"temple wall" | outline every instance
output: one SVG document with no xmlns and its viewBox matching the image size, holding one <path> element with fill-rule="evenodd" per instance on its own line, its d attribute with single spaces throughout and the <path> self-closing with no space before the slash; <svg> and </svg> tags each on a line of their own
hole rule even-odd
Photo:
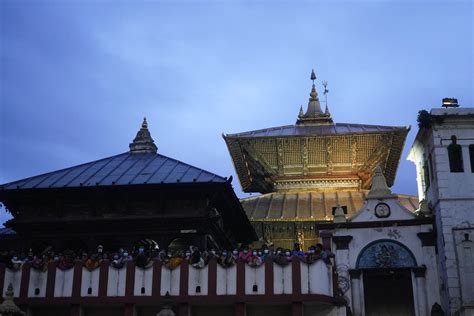
<svg viewBox="0 0 474 316">
<path fill-rule="evenodd" d="M 179 295 L 180 281 L 180 273 L 181 267 L 178 267 L 172 270 L 167 268 L 163 265 L 161 268 L 161 285 L 160 287 L 162 296 L 168 295 L 175 296 Z"/>
<path fill-rule="evenodd" d="M 17 271 L 12 271 L 8 269 L 0 269 L 0 279 L 6 288 L 10 282 L 14 288 L 15 296 L 27 304 L 29 298 L 45 298 L 50 301 L 74 298 L 79 301 L 93 301 L 98 299 L 104 302 L 108 299 L 112 300 L 119 300 L 123 297 L 144 299 L 162 297 L 228 297 L 236 298 L 239 294 L 242 298 L 255 296 L 292 295 L 325 295 L 328 299 L 333 297 L 332 276 L 332 266 L 324 263 L 321 259 L 311 264 L 306 264 L 295 258 L 284 267 L 270 261 L 259 266 L 253 267 L 241 262 L 227 268 L 222 267 L 216 263 L 214 259 L 207 265 L 200 269 L 191 266 L 184 262 L 174 269 L 169 269 L 159 262 L 155 262 L 153 267 L 145 269 L 137 267 L 131 262 L 120 270 L 110 266 L 106 260 L 97 268 L 93 270 L 88 270 L 77 263 L 73 268 L 66 270 L 61 270 L 50 265 L 50 269 L 43 271 L 36 270 L 27 264 Z"/>
<path fill-rule="evenodd" d="M 61 270 L 57 268 L 56 269 L 55 283 L 54 290 L 54 297 L 68 297 L 72 296 L 73 276 L 73 269 L 65 270 Z"/>
<path fill-rule="evenodd" d="M 275 294 L 292 294 L 292 265 L 283 266 L 273 265 L 273 281 L 274 279 L 273 285 Z M 302 283 L 302 293 L 306 294 L 303 289 L 307 284 L 306 278 Z M 302 268 L 307 265 L 303 263 L 300 264 Z M 303 273 L 302 276 L 303 279 Z"/>
<path fill-rule="evenodd" d="M 392 241 L 400 244 L 407 248 L 413 255 L 417 267 L 426 267 L 425 273 L 423 279 L 423 283 L 417 282 L 417 278 L 413 271 L 411 274 L 412 280 L 413 296 L 415 307 L 415 312 L 417 316 L 426 316 L 426 314 L 433 304 L 440 303 L 438 269 L 435 250 L 435 246 L 422 246 L 422 242 L 417 234 L 423 232 L 429 232 L 432 225 L 416 225 L 412 226 L 396 226 L 365 228 L 339 229 L 337 232 L 337 236 L 353 236 L 348 244 L 346 249 L 339 249 L 334 245 L 336 256 L 336 270 L 341 278 L 338 280 L 340 288 L 344 289 L 344 296 L 352 308 L 354 315 L 364 315 L 365 311 L 365 306 L 364 295 L 363 272 L 356 280 L 349 275 L 350 270 L 359 269 L 357 261 L 364 248 L 373 242 L 380 241 Z"/>
<path fill-rule="evenodd" d="M 136 296 L 151 296 L 152 292 L 153 271 L 153 267 L 150 267 L 146 269 L 144 269 L 137 267 L 136 266 L 135 271 L 134 294 Z"/>
<path fill-rule="evenodd" d="M 41 270 L 30 269 L 30 274 L 28 288 L 28 297 L 45 297 L 46 293 L 47 277 L 48 275 L 47 271 L 39 271 Z"/>
<path fill-rule="evenodd" d="M 236 277 L 237 269 L 235 265 L 231 267 L 224 268 L 217 264 L 217 284 L 216 291 L 217 295 L 235 295 L 237 290 Z"/>
<path fill-rule="evenodd" d="M 117 269 L 113 267 L 109 266 L 108 276 L 107 291 L 107 296 L 124 296 L 125 294 L 126 280 L 126 276 L 127 268 L 126 266 L 121 269 Z"/>
<path fill-rule="evenodd" d="M 86 268 L 82 268 L 81 296 L 83 297 L 90 296 L 98 296 L 99 286 L 99 275 L 100 269 L 98 268 L 94 270 L 90 271 Z"/>
<path fill-rule="evenodd" d="M 454 118 L 447 118 L 441 125 L 437 124 L 416 139 L 409 159 L 413 161 L 417 167 L 419 195 L 427 200 L 433 211 L 436 221 L 439 270 L 441 301 L 444 310 L 453 314 L 457 312 L 464 313 L 466 308 L 474 313 L 474 284 L 468 276 L 472 276 L 474 254 L 472 250 L 472 244 L 474 240 L 474 171 L 470 165 L 469 146 L 474 144 L 474 127 L 471 117 L 462 115 L 472 113 L 472 108 L 460 108 L 456 109 L 433 109 L 431 114 L 442 115 L 446 112 L 459 115 Z M 451 135 L 455 135 L 462 150 L 463 172 L 451 172 L 449 162 L 448 147 L 451 143 Z M 430 186 L 425 185 L 422 175 L 423 164 L 430 155 L 432 159 L 432 166 L 430 166 Z"/>
<path fill-rule="evenodd" d="M 245 264 L 245 295 L 261 295 L 265 294 L 265 264 L 258 267 L 251 267 Z M 255 286 L 257 286 L 257 291 L 255 291 Z"/>
<path fill-rule="evenodd" d="M 14 271 L 7 268 L 4 271 L 4 276 L 3 289 L 7 289 L 7 288 L 10 284 L 12 284 L 14 293 L 14 297 L 16 298 L 20 296 L 20 288 L 22 276 L 22 270 Z M 2 291 L 2 298 L 4 294 Z"/>
</svg>

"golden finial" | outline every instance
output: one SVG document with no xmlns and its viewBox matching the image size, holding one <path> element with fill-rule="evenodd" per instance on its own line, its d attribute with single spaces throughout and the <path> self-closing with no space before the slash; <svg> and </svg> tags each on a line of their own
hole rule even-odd
<svg viewBox="0 0 474 316">
<path fill-rule="evenodd" d="M 142 125 L 142 128 L 147 129 L 148 125 L 147 122 L 146 117 L 144 117 Z"/>
<path fill-rule="evenodd" d="M 303 111 L 302 105 L 301 104 L 298 117 L 303 117 L 304 116 L 304 112 Z"/>
</svg>

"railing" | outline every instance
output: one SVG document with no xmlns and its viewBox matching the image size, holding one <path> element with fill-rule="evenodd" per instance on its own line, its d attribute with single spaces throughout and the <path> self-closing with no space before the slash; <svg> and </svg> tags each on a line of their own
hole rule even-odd
<svg viewBox="0 0 474 316">
<path fill-rule="evenodd" d="M 211 259 L 208 265 L 199 269 L 192 267 L 186 262 L 171 270 L 157 260 L 151 267 L 144 269 L 135 266 L 134 262 L 129 262 L 121 270 L 111 266 L 108 261 L 103 261 L 96 270 L 87 270 L 80 262 L 68 270 L 62 270 L 56 267 L 54 263 L 49 263 L 46 271 L 35 270 L 26 262 L 19 271 L 13 271 L 0 264 L 0 284 L 2 297 L 10 282 L 14 289 L 14 296 L 19 304 L 80 304 L 84 302 L 128 302 L 135 303 L 160 300 L 178 301 L 207 299 L 217 301 L 237 302 L 274 300 L 301 301 L 315 300 L 331 303 L 335 301 L 333 297 L 333 280 L 332 267 L 321 260 L 309 264 L 296 260 L 285 266 L 281 266 L 269 260 L 260 266 L 253 267 L 239 261 L 235 265 L 225 268 L 216 263 L 216 259 Z"/>
</svg>

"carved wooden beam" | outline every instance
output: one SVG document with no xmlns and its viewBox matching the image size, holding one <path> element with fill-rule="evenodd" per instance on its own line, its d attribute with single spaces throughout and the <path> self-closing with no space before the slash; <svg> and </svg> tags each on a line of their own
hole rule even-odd
<svg viewBox="0 0 474 316">
<path fill-rule="evenodd" d="M 303 175 L 307 175 L 308 173 L 308 139 L 307 137 L 301 140 L 301 151 L 302 157 L 303 171 Z"/>
<path fill-rule="evenodd" d="M 283 145 L 283 140 L 282 138 L 278 138 L 277 141 L 277 161 L 278 171 L 278 175 L 283 175 L 284 173 L 284 163 L 283 158 L 284 154 Z"/>
<path fill-rule="evenodd" d="M 391 145 L 393 136 L 390 134 L 385 134 L 377 144 L 376 148 L 361 168 L 359 168 L 359 173 L 362 174 L 366 174 L 366 173 L 371 175 L 376 166 L 380 162 L 384 162 L 389 152 L 389 149 Z M 363 188 L 368 187 L 371 178 L 370 176 L 363 179 L 362 186 Z M 385 169 L 385 166 L 383 164 L 382 169 Z"/>
</svg>

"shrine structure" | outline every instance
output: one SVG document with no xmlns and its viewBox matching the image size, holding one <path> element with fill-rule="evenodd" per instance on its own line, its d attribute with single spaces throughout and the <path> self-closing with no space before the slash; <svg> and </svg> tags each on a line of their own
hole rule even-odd
<svg viewBox="0 0 474 316">
<path fill-rule="evenodd" d="M 319 232 L 332 220 L 336 207 L 341 206 L 345 214 L 349 217 L 362 207 L 366 198 L 376 166 L 380 166 L 389 186 L 393 184 L 404 144 L 409 128 L 388 126 L 345 123 L 335 123 L 327 105 L 323 112 L 314 81 L 316 77 L 314 71 L 311 74 L 312 85 L 306 113 L 301 107 L 295 124 L 234 134 L 223 135 L 244 192 L 256 192 L 262 194 L 241 200 L 243 206 L 259 237 L 278 246 L 291 249 L 296 241 L 305 248 L 322 240 Z M 414 211 L 418 206 L 418 199 L 412 196 L 398 195 L 399 201 L 410 210 Z M 323 83 L 327 94 L 327 83 Z"/>
</svg>

